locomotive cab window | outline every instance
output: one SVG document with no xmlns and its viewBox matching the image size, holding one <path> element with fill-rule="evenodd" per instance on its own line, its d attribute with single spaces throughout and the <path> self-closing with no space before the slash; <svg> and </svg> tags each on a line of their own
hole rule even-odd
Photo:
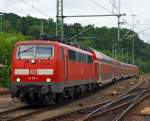
<svg viewBox="0 0 150 121">
<path fill-rule="evenodd" d="M 51 46 L 36 46 L 36 53 L 35 54 L 36 58 L 52 58 L 53 56 L 53 47 Z"/>
<path fill-rule="evenodd" d="M 20 58 L 26 59 L 27 58 L 33 58 L 34 57 L 35 47 L 36 46 L 30 45 L 22 45 L 18 47 L 17 50 L 17 57 Z"/>
<path fill-rule="evenodd" d="M 43 59 L 48 58 L 52 58 L 53 56 L 53 46 L 51 45 L 21 45 L 17 48 L 17 52 L 16 54 L 17 58 L 26 59 L 41 58 L 45 58 Z"/>
</svg>

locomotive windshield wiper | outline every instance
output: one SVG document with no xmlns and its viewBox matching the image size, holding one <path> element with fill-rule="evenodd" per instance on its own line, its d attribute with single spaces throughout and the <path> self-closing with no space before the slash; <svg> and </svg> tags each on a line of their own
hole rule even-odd
<svg viewBox="0 0 150 121">
<path fill-rule="evenodd" d="M 20 55 L 20 53 L 23 53 L 33 49 L 35 47 L 30 47 L 32 48 L 29 48 L 20 52 L 20 48 L 19 51 L 18 55 Z"/>
<path fill-rule="evenodd" d="M 19 49 L 18 56 L 20 60 L 20 54 L 28 51 L 33 49 L 35 47 L 30 47 L 32 48 L 29 48 L 20 52 L 20 47 Z"/>
</svg>

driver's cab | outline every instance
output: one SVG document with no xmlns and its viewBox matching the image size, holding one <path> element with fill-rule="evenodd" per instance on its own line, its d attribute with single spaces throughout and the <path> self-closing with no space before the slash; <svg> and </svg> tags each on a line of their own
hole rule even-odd
<svg viewBox="0 0 150 121">
<path fill-rule="evenodd" d="M 25 42 L 21 42 L 17 43 L 15 48 L 14 50 L 12 64 L 12 83 L 29 83 L 34 82 L 32 83 L 40 82 L 44 82 L 48 83 L 54 80 L 54 75 L 56 67 L 56 58 L 55 50 L 57 51 L 56 47 L 55 46 L 56 43 L 55 42 L 47 41 L 29 41 Z"/>
</svg>

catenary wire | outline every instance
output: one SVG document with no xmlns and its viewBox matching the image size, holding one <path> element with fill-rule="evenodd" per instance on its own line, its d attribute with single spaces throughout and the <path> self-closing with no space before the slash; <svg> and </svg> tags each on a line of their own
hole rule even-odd
<svg viewBox="0 0 150 121">
<path fill-rule="evenodd" d="M 109 0 L 108 0 L 113 7 L 116 11 L 117 13 L 118 11 L 118 10 L 113 1 Z"/>
<path fill-rule="evenodd" d="M 23 3 L 31 7 L 40 13 L 45 16 L 50 17 L 49 15 L 39 9 L 34 6 L 33 7 L 33 3 L 32 5 L 25 1 L 26 0 L 21 0 Z"/>
<path fill-rule="evenodd" d="M 90 1 L 101 8 L 102 8 L 107 11 L 111 13 L 115 14 L 115 13 L 101 5 L 101 4 L 94 0 L 90 0 Z"/>
</svg>

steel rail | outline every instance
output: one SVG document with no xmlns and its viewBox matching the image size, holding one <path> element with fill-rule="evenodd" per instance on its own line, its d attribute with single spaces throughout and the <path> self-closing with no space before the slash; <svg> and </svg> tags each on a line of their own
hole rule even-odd
<svg viewBox="0 0 150 121">
<path fill-rule="evenodd" d="M 139 95 L 139 96 L 136 100 L 135 98 L 135 101 L 128 107 L 126 108 L 128 109 L 126 109 L 118 115 L 115 117 L 113 121 L 119 121 L 126 115 L 129 110 L 139 103 L 146 98 L 150 96 L 150 94 L 146 94 L 148 95 L 145 95 L 141 97 L 140 97 L 142 95 Z"/>
<path fill-rule="evenodd" d="M 99 113 L 103 112 L 109 108 L 113 107 L 111 106 L 113 105 L 120 102 L 121 101 L 122 101 L 129 98 L 131 96 L 132 96 L 142 93 L 140 92 L 136 92 L 138 93 L 124 95 L 121 97 L 115 99 L 109 103 L 101 107 L 100 107 L 87 115 L 77 120 L 79 121 L 83 121 L 93 117 L 94 116 L 98 113 Z M 141 91 L 141 90 L 140 89 L 140 91 Z"/>
<path fill-rule="evenodd" d="M 28 112 L 24 114 L 14 117 L 11 117 L 8 119 L 4 121 L 20 121 L 22 119 L 32 115 L 40 113 L 45 111 L 50 110 L 50 107 L 45 107 L 47 108 L 42 108 L 37 110 L 35 109 L 34 111 Z M 29 111 L 30 111 L 30 110 L 29 109 Z"/>
<path fill-rule="evenodd" d="M 78 110 L 67 113 L 57 116 L 45 119 L 41 120 L 44 121 L 54 120 L 61 119 L 67 119 L 65 117 L 73 115 L 76 113 L 81 112 L 83 113 L 88 112 L 90 111 L 91 112 L 90 110 L 94 110 L 98 108 L 96 107 L 102 107 L 111 102 L 111 100 L 107 100 L 109 101 L 105 101 L 103 105 L 100 103 L 101 104 L 96 104 L 92 106 L 87 107 L 80 109 L 78 109 Z M 128 91 L 119 96 L 119 97 L 123 98 L 124 97 L 130 97 L 130 98 L 139 94 L 142 90 L 143 92 L 143 89 L 139 90 L 138 88 L 144 84 L 145 82 L 143 79 L 142 82 L 141 82 L 137 85 Z M 118 96 L 117 98 L 113 98 L 117 100 L 118 100 Z M 140 92 L 136 92 L 139 91 L 140 91 Z"/>
<path fill-rule="evenodd" d="M 0 96 L 6 95 L 10 93 L 11 92 L 7 90 L 5 91 L 0 91 Z"/>
<path fill-rule="evenodd" d="M 0 116 L 8 114 L 19 110 L 22 110 L 28 107 L 27 105 L 24 106 L 16 108 L 10 109 L 3 111 L 0 112 Z"/>
<path fill-rule="evenodd" d="M 49 110 L 54 108 L 48 107 L 44 108 L 38 110 L 35 110 L 31 112 L 32 111 L 25 113 L 27 114 L 23 114 L 19 116 L 15 117 L 11 117 L 7 120 L 5 121 L 14 121 L 23 119 L 27 118 L 31 115 L 37 115 L 39 113 L 45 112 Z M 138 94 L 138 93 L 133 91 L 136 91 L 134 90 L 141 86 L 141 85 L 145 82 L 143 81 L 137 85 L 133 88 L 125 93 L 119 96 L 123 97 L 122 98 L 125 97 L 131 97 Z M 96 109 L 96 106 L 102 106 L 107 104 L 111 102 L 110 99 L 109 101 L 105 101 L 102 105 L 102 103 L 100 104 L 96 104 L 95 107 Z M 86 108 L 88 107 L 84 108 L 74 111 L 75 112 L 88 109 L 91 110 L 89 109 L 94 107 L 92 106 L 90 107 Z M 133 92 L 132 94 L 128 94 L 132 92 Z M 59 108 L 57 108 L 55 106 L 55 109 L 57 109 Z M 68 114 L 70 113 L 66 113 L 66 115 Z M 129 96 L 126 95 L 127 93 L 128 95 Z M 118 99 L 116 98 L 115 98 L 116 100 Z M 121 101 L 121 97 L 120 99 Z M 15 109 L 14 110 L 15 112 Z M 17 109 L 16 110 L 17 112 Z"/>
<path fill-rule="evenodd" d="M 89 112 L 90 110 L 94 110 L 98 108 L 96 107 L 101 107 L 111 102 L 112 101 L 107 101 L 100 104 L 97 104 L 93 106 L 83 108 L 79 110 L 68 113 L 67 113 L 63 115 L 54 117 L 49 119 L 43 120 L 41 121 L 45 121 L 54 120 L 61 117 L 61 118 L 65 118 L 64 117 L 69 115 L 70 114 L 76 113 L 79 112 Z M 131 94 L 126 97 L 131 97 L 136 95 L 139 93 L 133 93 L 135 94 Z M 129 103 L 121 104 L 123 106 L 124 105 L 128 105 L 126 104 L 131 103 L 131 101 L 127 102 Z"/>
<path fill-rule="evenodd" d="M 87 115 L 77 120 L 78 121 L 83 121 L 88 120 L 92 118 L 106 113 L 115 109 L 122 107 L 126 105 L 128 105 L 128 107 L 119 114 L 117 115 L 113 121 L 118 121 L 123 118 L 123 115 L 124 117 L 126 113 L 134 106 L 147 97 L 150 96 L 150 94 L 144 95 L 146 93 L 150 91 L 150 90 L 144 90 L 141 92 L 131 100 L 123 103 L 116 106 L 111 107 L 107 109 L 105 109 L 95 113 L 91 113 L 91 115 Z M 142 96 L 143 95 L 145 96 Z"/>
</svg>

